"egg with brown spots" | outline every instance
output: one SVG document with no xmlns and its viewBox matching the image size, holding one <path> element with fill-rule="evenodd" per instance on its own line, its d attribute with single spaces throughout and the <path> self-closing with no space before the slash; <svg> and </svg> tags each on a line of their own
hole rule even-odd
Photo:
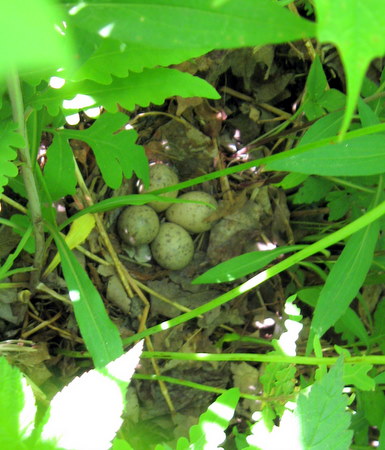
<svg viewBox="0 0 385 450">
<path fill-rule="evenodd" d="M 187 231 L 177 224 L 166 222 L 160 225 L 159 232 L 151 245 L 151 249 L 153 257 L 158 264 L 164 268 L 172 270 L 180 270 L 187 266 L 192 259 L 194 254 L 194 245 L 191 237 Z"/>
<path fill-rule="evenodd" d="M 118 218 L 117 227 L 118 232 L 122 240 L 126 243 L 136 247 L 145 244 L 152 242 L 156 236 L 159 230 L 159 219 L 155 211 L 150 207 L 146 205 L 133 205 L 135 206 L 130 206 L 124 209 Z"/>
</svg>

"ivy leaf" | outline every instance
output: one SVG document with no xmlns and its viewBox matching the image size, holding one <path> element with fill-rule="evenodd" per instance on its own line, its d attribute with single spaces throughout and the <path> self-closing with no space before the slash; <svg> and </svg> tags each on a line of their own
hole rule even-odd
<svg viewBox="0 0 385 450">
<path fill-rule="evenodd" d="M 72 150 L 67 140 L 62 135 L 58 134 L 54 136 L 52 144 L 48 147 L 47 154 L 47 162 L 44 169 L 44 178 L 52 199 L 54 201 L 67 195 L 74 195 L 76 188 L 76 180 L 74 162 Z"/>
<path fill-rule="evenodd" d="M 197 48 L 233 48 L 241 46 L 252 46 L 285 42 L 314 36 L 314 24 L 291 13 L 286 9 L 269 0 L 230 0 L 215 5 L 212 1 L 198 0 L 191 2 L 184 0 L 127 0 L 119 1 L 85 3 L 68 17 L 68 22 L 89 31 L 124 41 L 143 44 L 164 49 Z"/>
<path fill-rule="evenodd" d="M 64 39 L 55 28 L 55 24 L 61 23 L 63 18 L 59 11 L 54 5 L 52 1 L 46 0 L 35 0 L 29 3 L 22 0 L 0 0 L 1 11 L 0 22 L 0 51 L 1 55 L 0 66 L 0 79 L 6 75 L 11 67 L 15 67 L 19 70 L 28 69 L 38 69 L 41 65 L 45 66 L 49 60 L 51 64 L 68 64 L 71 60 L 68 39 Z"/>
<path fill-rule="evenodd" d="M 105 38 L 96 50 L 75 73 L 71 78 L 74 81 L 81 81 L 87 79 L 103 84 L 109 84 L 113 81 L 112 74 L 116 77 L 127 77 L 129 71 L 140 72 L 145 68 L 152 68 L 158 66 L 166 66 L 179 63 L 200 55 L 206 53 L 210 49 L 193 49 L 185 48 L 164 50 L 138 43 L 123 43 L 117 40 L 109 38 Z"/>
<path fill-rule="evenodd" d="M 385 27 L 385 4 L 376 0 L 315 0 L 315 4 L 317 19 L 317 36 L 320 41 L 335 44 L 339 50 L 345 69 L 347 79 L 348 95 L 344 120 L 340 132 L 345 132 L 350 124 L 366 71 L 372 59 L 376 57 L 381 57 L 385 52 L 385 35 L 383 31 Z"/>
<path fill-rule="evenodd" d="M 347 396 L 342 393 L 343 387 L 343 360 L 341 357 L 337 362 L 324 377 L 320 380 L 314 383 L 308 396 L 304 394 L 299 394 L 296 413 L 300 421 L 301 425 L 302 448 L 309 449 L 322 449 L 345 450 L 349 448 L 352 439 L 353 431 L 348 429 L 350 422 L 350 415 L 346 412 L 346 408 L 348 401 Z"/>
<path fill-rule="evenodd" d="M 30 99 L 31 104 L 39 109 L 45 105 L 52 116 L 56 116 L 59 112 L 62 105 L 70 111 L 97 106 L 102 106 L 110 112 L 116 112 L 119 104 L 128 110 L 133 110 L 137 104 L 144 107 L 151 103 L 162 104 L 166 98 L 176 95 L 183 97 L 189 97 L 198 96 L 216 99 L 220 97 L 216 90 L 204 80 L 174 69 L 156 68 L 146 69 L 140 73 L 130 72 L 126 78 L 113 78 L 111 84 L 106 85 L 87 80 L 77 83 L 68 83 L 61 89 L 48 88 L 45 93 L 36 95 Z"/>
<path fill-rule="evenodd" d="M 3 186 L 7 185 L 8 181 L 7 177 L 15 177 L 18 173 L 17 167 L 11 162 L 17 158 L 17 152 L 11 147 L 15 147 L 19 148 L 24 146 L 24 141 L 21 135 L 16 132 L 17 128 L 17 125 L 10 121 L 1 121 L 0 126 L 0 193 L 3 192 Z"/>
<path fill-rule="evenodd" d="M 122 113 L 114 113 L 116 114 L 105 113 L 100 116 L 90 128 L 81 131 L 77 130 L 61 130 L 60 133 L 63 137 L 78 139 L 87 143 L 93 150 L 99 167 L 103 177 L 107 185 L 114 189 L 118 188 L 121 184 L 122 180 L 122 173 L 128 179 L 132 177 L 133 171 L 145 184 L 149 182 L 148 163 L 144 150 L 141 146 L 135 144 L 138 135 L 134 129 L 116 132 L 129 122 L 127 116 Z"/>
</svg>

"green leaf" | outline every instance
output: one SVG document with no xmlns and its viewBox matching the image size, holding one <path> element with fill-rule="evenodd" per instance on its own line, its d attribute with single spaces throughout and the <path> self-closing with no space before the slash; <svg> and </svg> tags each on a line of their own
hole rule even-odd
<svg viewBox="0 0 385 450">
<path fill-rule="evenodd" d="M 133 172 L 145 183 L 148 182 L 149 177 L 148 170 L 148 162 L 143 147 L 135 144 L 137 137 L 136 131 L 132 129 L 119 131 L 128 121 L 128 117 L 122 113 L 114 113 L 116 114 L 105 113 L 98 118 L 91 127 L 85 130 L 63 130 L 59 132 L 62 136 L 81 140 L 87 143 L 93 150 L 99 167 L 106 184 L 110 187 L 115 189 L 121 186 L 123 174 L 127 179 L 132 178 Z"/>
<path fill-rule="evenodd" d="M 233 388 L 228 390 L 217 398 L 215 402 L 209 406 L 208 410 L 200 416 L 198 425 L 192 426 L 190 429 L 190 443 L 197 449 L 205 448 L 216 449 L 221 443 L 225 441 L 226 437 L 225 431 L 228 426 L 230 421 L 232 418 L 240 396 L 239 388 Z"/>
<path fill-rule="evenodd" d="M 312 149 L 304 153 L 291 155 L 289 150 L 285 159 L 278 160 L 267 164 L 265 170 L 290 171 L 307 174 L 333 176 L 362 176 L 379 174 L 385 172 L 385 139 L 384 135 L 368 135 L 350 139 L 340 143 L 332 144 Z"/>
<path fill-rule="evenodd" d="M 44 178 L 52 199 L 54 201 L 62 197 L 75 194 L 77 181 L 76 181 L 74 161 L 72 150 L 67 140 L 61 134 L 56 134 L 51 145 L 47 148 L 47 162 L 44 169 Z"/>
<path fill-rule="evenodd" d="M 353 432 L 348 429 L 350 421 L 350 415 L 346 412 L 346 408 L 348 401 L 347 396 L 342 393 L 343 385 L 343 361 L 340 357 L 338 361 L 323 378 L 312 385 L 309 395 L 299 394 L 296 413 L 300 419 L 302 443 L 304 449 L 321 450 L 329 448 L 335 450 L 347 450 L 351 443 Z"/>
<path fill-rule="evenodd" d="M 15 67 L 19 70 L 28 69 L 39 69 L 41 65 L 46 66 L 48 61 L 51 66 L 65 64 L 70 61 L 70 50 L 68 46 L 68 39 L 64 39 L 55 28 L 55 24 L 61 24 L 63 16 L 53 2 L 48 0 L 35 0 L 29 3 L 22 0 L 1 0 L 0 33 L 0 51 L 1 55 L 0 70 L 0 79 L 4 77 L 11 68 Z"/>
<path fill-rule="evenodd" d="M 320 337 L 343 315 L 357 294 L 364 281 L 372 262 L 375 246 L 378 238 L 379 226 L 378 220 L 367 227 L 357 232 L 350 237 L 344 249 L 330 272 L 325 284 L 321 292 L 315 309 L 311 327 L 314 332 Z"/>
<path fill-rule="evenodd" d="M 11 448 L 7 446 L 20 438 L 21 432 L 19 428 L 19 417 L 23 408 L 24 398 L 22 387 L 22 375 L 19 369 L 10 366 L 5 357 L 0 357 L 0 377 L 1 381 L 0 386 L 0 443 L 2 448 Z"/>
<path fill-rule="evenodd" d="M 50 406 L 49 418 L 44 426 L 42 434 L 43 439 L 57 439 L 58 446 L 68 449 L 87 449 L 100 450 L 110 448 L 112 442 L 123 421 L 122 414 L 125 404 L 126 389 L 138 363 L 143 345 L 143 340 L 127 353 L 109 364 L 104 369 L 96 370 L 91 370 L 76 378 L 52 399 Z"/>
<path fill-rule="evenodd" d="M 74 23 L 79 27 L 97 33 L 124 41 L 138 43 L 165 49 L 188 48 L 229 48 L 287 42 L 313 36 L 315 31 L 314 24 L 298 17 L 269 0 L 230 0 L 219 5 L 209 0 L 195 0 L 191 3 L 184 0 L 125 0 L 126 1 L 94 2 L 85 4 L 73 11 L 67 21 Z"/>
<path fill-rule="evenodd" d="M 216 90 L 204 80 L 174 69 L 158 68 L 146 69 L 139 73 L 131 72 L 124 78 L 113 78 L 111 84 L 107 85 L 97 83 L 93 81 L 84 81 L 77 83 L 66 83 L 62 89 L 48 88 L 46 92 L 31 98 L 30 103 L 35 107 L 39 109 L 45 105 L 52 116 L 58 115 L 62 104 L 69 112 L 96 106 L 102 106 L 110 112 L 118 112 L 118 104 L 129 110 L 133 110 L 136 105 L 145 107 L 151 103 L 162 104 L 166 98 L 176 95 L 183 97 L 191 97 L 196 96 L 219 99 L 220 97 Z"/>
<path fill-rule="evenodd" d="M 370 62 L 373 58 L 382 56 L 385 52 L 385 35 L 383 31 L 385 27 L 385 4 L 376 0 L 315 0 L 315 4 L 317 20 L 317 37 L 322 42 L 335 44 L 339 50 L 345 69 L 348 91 L 347 105 L 342 129 L 343 133 L 347 130 L 353 115 L 363 79 Z"/>
<path fill-rule="evenodd" d="M 210 269 L 192 281 L 192 284 L 200 284 L 215 283 L 230 282 L 259 270 L 281 255 L 297 250 L 298 248 L 302 248 L 302 246 L 289 246 L 285 247 L 281 247 L 272 250 L 249 252 L 219 264 L 216 266 Z"/>
<path fill-rule="evenodd" d="M 59 233 L 52 228 L 50 230 L 53 236 L 61 258 L 61 263 L 64 275 L 72 302 L 76 319 L 82 336 L 89 351 L 96 367 L 102 367 L 122 354 L 123 350 L 121 339 L 118 331 L 116 327 L 109 318 L 106 311 L 101 297 L 84 270 Z"/>
<path fill-rule="evenodd" d="M 123 43 L 110 38 L 105 38 L 97 49 L 76 72 L 71 78 L 74 81 L 81 81 L 85 79 L 93 80 L 98 83 L 105 84 L 110 84 L 113 80 L 112 75 L 119 78 L 127 77 L 129 71 L 136 72 L 141 72 L 145 68 L 152 68 L 158 66 L 167 66 L 180 63 L 194 57 L 200 56 L 208 51 L 208 49 L 191 49 L 187 48 L 169 49 L 167 51 L 154 47 L 153 45 L 149 46 L 139 43 Z"/>
<path fill-rule="evenodd" d="M 304 181 L 303 185 L 293 197 L 293 204 L 309 204 L 321 200 L 333 187 L 333 183 L 328 180 L 323 178 L 311 176 Z"/>
<path fill-rule="evenodd" d="M 367 374 L 374 367 L 370 364 L 366 363 L 361 363 L 359 364 L 344 364 L 344 374 L 343 379 L 345 385 L 354 385 L 358 389 L 362 391 L 371 391 L 375 389 L 375 380 Z"/>
<path fill-rule="evenodd" d="M 0 195 L 3 190 L 3 186 L 7 185 L 8 180 L 7 177 L 15 177 L 18 173 L 18 169 L 12 162 L 17 156 L 17 152 L 12 147 L 20 148 L 24 146 L 24 141 L 21 135 L 17 133 L 17 125 L 10 121 L 1 121 L 0 126 Z"/>
</svg>

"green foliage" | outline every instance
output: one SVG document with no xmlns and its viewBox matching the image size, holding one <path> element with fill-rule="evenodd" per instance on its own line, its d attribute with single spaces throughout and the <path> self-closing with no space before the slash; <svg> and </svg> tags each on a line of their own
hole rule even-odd
<svg viewBox="0 0 385 450">
<path fill-rule="evenodd" d="M 135 174 L 146 186 L 149 176 L 144 148 L 136 144 L 137 133 L 129 127 L 130 117 L 120 111 L 162 103 L 171 96 L 221 98 L 217 91 L 203 79 L 168 67 L 205 54 L 209 50 L 264 45 L 313 38 L 320 43 L 334 43 L 340 52 L 347 79 L 347 95 L 328 86 L 322 58 L 316 55 L 307 78 L 305 95 L 299 111 L 315 122 L 307 129 L 296 148 L 198 178 L 167 189 L 188 187 L 254 166 L 264 166 L 264 171 L 290 172 L 278 185 L 287 190 L 299 187 L 291 198 L 294 204 L 327 205 L 334 232 L 323 229 L 311 245 L 283 247 L 264 252 L 251 252 L 216 266 L 194 280 L 194 284 L 230 282 L 261 270 L 257 275 L 206 304 L 128 338 L 125 343 L 160 332 L 215 309 L 285 270 L 300 274 L 298 264 L 333 245 L 344 245 L 335 263 L 326 258 L 308 262 L 322 274 L 323 284 L 297 292 L 297 297 L 314 311 L 307 348 L 310 353 L 314 336 L 322 337 L 332 327 L 361 359 L 343 363 L 342 358 L 328 371 L 319 369 L 316 380 L 302 379 L 304 387 L 297 396 L 296 356 L 280 351 L 262 355 L 267 363 L 260 380 L 266 401 L 247 439 L 250 449 L 277 449 L 286 441 L 295 449 L 348 449 L 352 443 L 366 442 L 369 426 L 379 429 L 382 448 L 385 433 L 383 375 L 376 372 L 370 351 L 384 352 L 384 300 L 379 300 L 373 324 L 365 325 L 352 306 L 363 285 L 368 282 L 374 261 L 382 271 L 385 262 L 374 251 L 383 250 L 377 238 L 384 229 L 381 219 L 385 212 L 382 177 L 385 171 L 384 107 L 380 100 L 384 90 L 385 70 L 378 86 L 364 76 L 370 61 L 385 54 L 385 6 L 374 0 L 316 0 L 304 4 L 309 13 L 315 7 L 315 22 L 298 17 L 283 6 L 289 3 L 266 0 L 126 0 L 85 2 L 77 5 L 39 0 L 30 2 L 1 1 L 0 126 L 0 196 L 5 186 L 26 199 L 28 214 L 16 214 L 2 223 L 23 237 L 13 254 L 8 255 L 0 268 L 0 280 L 22 271 L 42 269 L 41 251 L 48 235 L 53 238 L 60 255 L 61 265 L 81 335 L 97 369 L 75 380 L 55 397 L 43 421 L 34 424 L 36 408 L 32 392 L 19 371 L 0 359 L 0 448 L 53 449 L 57 448 L 130 449 L 128 442 L 113 438 L 120 427 L 126 389 L 139 358 L 139 349 L 124 356 L 121 336 L 105 311 L 102 298 L 59 232 L 84 214 L 103 212 L 129 204 L 144 204 L 154 200 L 166 201 L 153 194 L 109 198 L 81 211 L 59 226 L 52 216 L 51 203 L 78 191 L 77 169 L 70 142 L 73 138 L 85 142 L 92 150 L 105 184 L 114 190 Z M 186 436 L 178 439 L 177 449 L 220 448 L 240 395 L 234 388 L 219 397 Z M 87 130 L 67 129 L 65 116 L 95 107 L 104 111 Z M 47 150 L 44 170 L 36 163 L 44 132 L 54 137 Z M 35 255 L 34 268 L 13 267 L 23 249 Z M 356 396 L 355 414 L 350 414 L 347 397 L 341 393 L 345 384 L 351 386 Z M 336 347 L 335 351 L 350 359 L 350 351 Z M 317 348 L 317 363 L 322 365 L 321 342 Z M 51 77 L 62 78 L 62 87 L 55 86 Z M 293 253 L 265 270 L 279 256 Z M 286 326 L 302 319 L 299 315 L 286 321 Z M 357 104 L 357 120 L 348 131 Z M 159 443 L 158 450 L 169 448 L 166 443 Z M 238 334 L 228 335 L 228 339 L 239 339 Z M 114 370 L 120 365 L 124 376 Z M 276 350 L 281 342 L 272 342 Z M 237 440 L 245 443 L 245 434 Z"/>
<path fill-rule="evenodd" d="M 125 405 L 125 396 L 127 387 L 138 364 L 143 345 L 142 341 L 124 355 L 102 368 L 91 370 L 76 378 L 53 398 L 43 418 L 39 423 L 35 423 L 36 406 L 32 390 L 18 369 L 9 365 L 4 357 L 0 357 L 0 377 L 2 381 L 0 388 L 0 448 L 15 449 L 60 449 L 85 450 L 91 448 L 96 450 L 108 449 L 122 423 L 121 415 Z"/>
<path fill-rule="evenodd" d="M 13 147 L 17 148 L 24 146 L 24 141 L 20 134 L 16 134 L 17 126 L 11 121 L 1 121 L 0 124 L 1 143 L 0 152 L 0 193 L 3 192 L 3 186 L 7 185 L 8 183 L 7 177 L 14 177 L 18 174 L 17 167 L 11 162 L 17 158 L 17 154 Z"/>
</svg>

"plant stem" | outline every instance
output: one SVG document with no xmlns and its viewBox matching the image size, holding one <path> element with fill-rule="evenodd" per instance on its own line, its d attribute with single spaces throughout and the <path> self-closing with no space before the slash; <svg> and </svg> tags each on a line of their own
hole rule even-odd
<svg viewBox="0 0 385 450">
<path fill-rule="evenodd" d="M 23 138 L 25 144 L 23 148 L 19 148 L 19 158 L 21 162 L 21 171 L 29 203 L 29 209 L 34 231 L 35 243 L 36 247 L 34 257 L 34 264 L 35 271 L 31 273 L 30 284 L 31 290 L 34 290 L 40 278 L 43 263 L 44 253 L 44 231 L 40 200 L 31 162 L 27 131 L 24 118 L 24 108 L 20 82 L 17 72 L 14 68 L 11 70 L 7 80 L 8 91 L 12 107 L 13 118 L 18 127 L 18 132 Z"/>
</svg>

